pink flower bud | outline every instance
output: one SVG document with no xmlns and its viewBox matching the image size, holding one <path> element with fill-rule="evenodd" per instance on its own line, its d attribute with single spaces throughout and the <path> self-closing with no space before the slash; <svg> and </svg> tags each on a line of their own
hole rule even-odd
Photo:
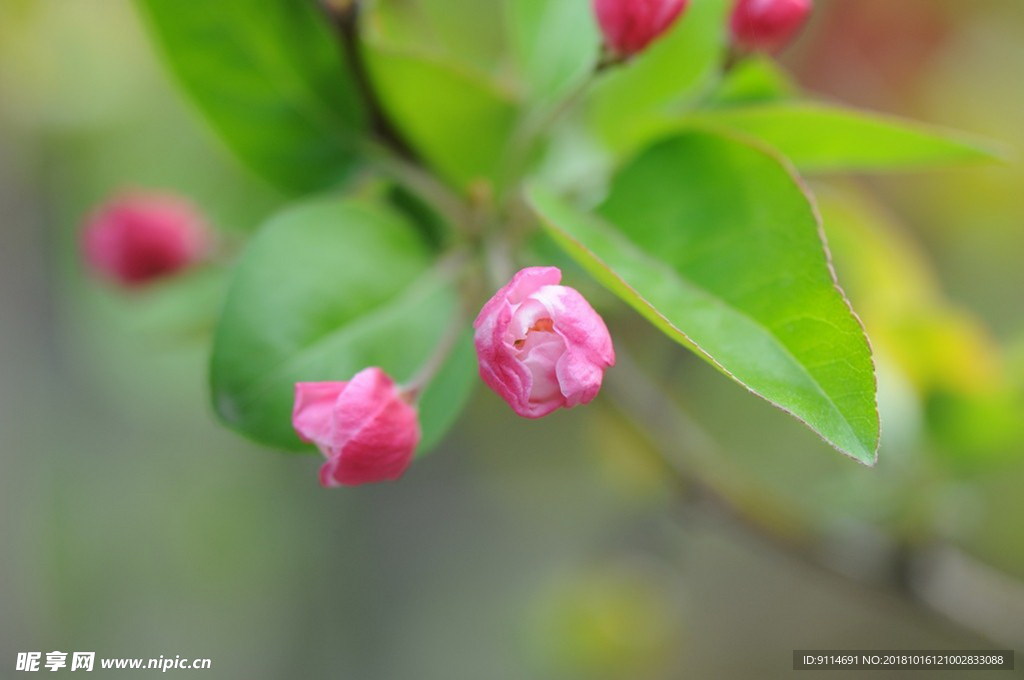
<svg viewBox="0 0 1024 680">
<path fill-rule="evenodd" d="M 539 418 L 561 407 L 568 408 L 591 401 L 600 389 L 605 368 L 614 365 L 615 357 L 610 335 L 602 319 L 577 290 L 560 285 L 561 271 L 554 267 L 530 267 L 522 270 L 485 305 L 474 323 L 476 347 L 482 379 L 522 417 Z"/>
<path fill-rule="evenodd" d="M 774 51 L 782 48 L 792 39 L 805 22 L 812 8 L 812 0 L 738 0 L 731 15 L 730 26 L 734 43 L 742 49 L 752 51 Z"/>
<path fill-rule="evenodd" d="M 391 378 L 381 368 L 371 367 L 360 371 L 348 382 L 296 383 L 292 422 L 294 429 L 304 441 L 314 443 L 327 459 L 319 471 L 322 486 L 354 485 L 399 479 L 411 463 L 421 435 L 416 408 L 405 400 Z"/>
<path fill-rule="evenodd" d="M 116 197 L 100 207 L 88 219 L 82 237 L 82 243 L 85 260 L 95 271 L 124 286 L 138 286 L 176 273 L 202 260 L 211 248 L 212 238 L 203 218 L 190 203 L 174 195 L 132 193 Z"/>
<path fill-rule="evenodd" d="M 668 30 L 687 7 L 689 0 L 593 0 L 593 8 L 608 48 L 617 55 L 625 57 L 641 52 L 654 40 Z"/>
</svg>

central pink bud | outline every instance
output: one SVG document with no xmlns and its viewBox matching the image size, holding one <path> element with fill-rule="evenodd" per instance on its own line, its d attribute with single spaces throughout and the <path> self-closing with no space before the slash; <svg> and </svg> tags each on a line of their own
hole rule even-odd
<svg viewBox="0 0 1024 680">
<path fill-rule="evenodd" d="M 327 459 L 320 471 L 321 485 L 326 486 L 351 485 L 399 479 L 411 462 L 421 436 L 416 408 L 408 403 L 391 378 L 381 368 L 371 367 L 358 372 L 350 381 L 296 383 L 292 423 L 301 439 L 315 444 Z"/>
<path fill-rule="evenodd" d="M 482 379 L 522 417 L 540 418 L 561 407 L 568 408 L 591 401 L 600 389 L 605 369 L 613 365 L 615 360 L 611 338 L 603 321 L 578 291 L 560 284 L 561 271 L 553 267 L 533 267 L 522 270 L 485 305 L 474 323 L 476 347 Z"/>
<path fill-rule="evenodd" d="M 687 7 L 689 0 L 593 0 L 593 8 L 608 48 L 616 54 L 625 57 L 641 52 L 654 40 L 667 31 Z"/>
</svg>

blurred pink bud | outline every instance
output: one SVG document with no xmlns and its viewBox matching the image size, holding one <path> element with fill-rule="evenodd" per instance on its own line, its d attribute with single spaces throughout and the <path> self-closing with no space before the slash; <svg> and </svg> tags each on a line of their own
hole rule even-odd
<svg viewBox="0 0 1024 680">
<path fill-rule="evenodd" d="M 176 273 L 202 260 L 212 248 L 212 237 L 203 218 L 191 204 L 177 196 L 152 193 L 128 193 L 114 198 L 95 210 L 88 219 L 82 237 L 83 252 L 87 264 L 99 273 L 124 286 L 138 286 Z"/>
<path fill-rule="evenodd" d="M 617 55 L 625 57 L 641 52 L 654 40 L 668 30 L 687 7 L 689 0 L 593 0 L 593 8 L 608 48 Z"/>
<path fill-rule="evenodd" d="M 357 485 L 400 478 L 412 460 L 421 436 L 416 408 L 405 400 L 391 378 L 381 368 L 371 367 L 360 371 L 348 382 L 313 382 L 296 384 L 292 421 L 294 429 L 304 441 L 314 443 L 327 459 L 319 472 L 322 486 Z"/>
<path fill-rule="evenodd" d="M 522 417 L 539 418 L 561 407 L 568 408 L 591 401 L 600 389 L 605 368 L 614 365 L 615 357 L 610 335 L 602 319 L 577 290 L 560 285 L 561 271 L 554 267 L 530 267 L 522 270 L 485 305 L 474 323 L 476 347 L 482 379 Z"/>
<path fill-rule="evenodd" d="M 812 0 L 738 0 L 731 15 L 730 26 L 734 43 L 743 50 L 758 51 L 774 51 L 780 49 L 789 43 L 805 22 L 812 8 Z"/>
</svg>

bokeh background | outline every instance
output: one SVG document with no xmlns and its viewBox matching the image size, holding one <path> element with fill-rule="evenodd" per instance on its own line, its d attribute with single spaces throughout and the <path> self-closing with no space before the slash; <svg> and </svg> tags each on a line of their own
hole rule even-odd
<svg viewBox="0 0 1024 680">
<path fill-rule="evenodd" d="M 316 485 L 317 460 L 260 450 L 215 424 L 204 387 L 210 325 L 220 299 L 222 275 L 211 270 L 145 293 L 125 294 L 98 283 L 81 270 L 76 241 L 82 216 L 113 190 L 130 185 L 183 192 L 206 210 L 228 240 L 253 228 L 284 199 L 236 164 L 172 85 L 128 0 L 0 0 L 0 677 L 13 676 L 17 651 L 93 651 L 104 657 L 208 656 L 214 665 L 203 677 L 403 679 L 788 677 L 793 649 L 1024 649 L 1024 170 L 1024 5 L 1018 0 L 821 0 L 812 26 L 782 59 L 805 87 L 830 99 L 967 130 L 1001 142 L 1008 161 L 981 168 L 834 181 L 821 186 L 837 267 L 880 352 L 883 419 L 881 463 L 871 471 L 839 456 L 801 426 L 652 333 L 630 312 L 612 310 L 612 331 L 648 344 L 642 363 L 672 389 L 671 408 L 650 408 L 672 434 L 667 444 L 608 400 L 526 425 L 483 388 L 445 445 L 396 484 L 329 492 Z M 721 487 L 711 495 L 693 478 L 672 474 L 674 462 Z"/>
</svg>

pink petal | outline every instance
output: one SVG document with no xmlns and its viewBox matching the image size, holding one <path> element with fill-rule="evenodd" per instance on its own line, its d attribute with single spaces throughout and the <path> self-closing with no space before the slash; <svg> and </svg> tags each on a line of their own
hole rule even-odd
<svg viewBox="0 0 1024 680">
<path fill-rule="evenodd" d="M 527 417 L 539 417 L 566 405 L 556 370 L 559 361 L 566 351 L 565 340 L 558 333 L 533 332 L 528 336 L 519 356 L 519 360 L 531 373 L 531 382 L 526 407 Z"/>
<path fill-rule="evenodd" d="M 390 402 L 398 398 L 394 382 L 383 370 L 377 367 L 371 367 L 362 370 L 350 380 L 346 389 L 339 395 L 334 414 L 334 427 L 330 444 L 335 449 L 342 449 L 347 442 L 360 436 L 363 429 L 367 427 Z"/>
<path fill-rule="evenodd" d="M 510 331 L 515 307 L 532 291 L 544 285 L 544 281 L 559 281 L 562 273 L 554 267 L 535 267 L 522 270 L 485 305 L 474 324 L 476 330 L 474 339 L 477 351 L 481 378 L 519 414 L 525 417 L 536 417 L 529 403 L 529 398 L 533 380 L 530 370 L 518 360 L 512 346 Z"/>
<path fill-rule="evenodd" d="M 295 396 L 292 419 L 293 427 L 303 441 L 326 445 L 331 439 L 333 428 L 333 410 L 339 396 L 345 389 L 347 382 L 301 382 L 295 384 Z"/>
<path fill-rule="evenodd" d="M 579 292 L 571 288 L 559 286 L 541 288 L 533 297 L 544 303 L 555 320 L 554 329 L 565 341 L 566 350 L 558 360 L 556 373 L 567 407 L 588 403 L 597 395 L 602 383 L 604 370 L 614 364 L 615 359 L 612 341 L 604 321 Z"/>
<path fill-rule="evenodd" d="M 559 283 L 561 279 L 561 271 L 556 267 L 529 267 L 521 270 L 515 274 L 511 281 L 498 291 L 483 307 L 474 324 L 474 328 L 478 327 L 488 319 L 496 316 L 501 308 L 506 304 L 517 305 L 537 289 L 544 285 L 551 285 Z"/>
<path fill-rule="evenodd" d="M 320 482 L 325 486 L 350 485 L 397 479 L 411 463 L 421 436 L 416 408 L 406 402 L 390 377 L 381 368 L 371 367 L 360 371 L 348 382 L 298 383 L 292 424 L 306 441 L 313 441 L 328 458 L 320 470 Z"/>
<path fill-rule="evenodd" d="M 389 376 L 378 368 L 364 370 L 355 376 L 339 399 L 336 414 L 335 453 L 321 469 L 321 483 L 326 486 L 353 485 L 398 479 L 411 463 L 421 437 L 421 432 L 416 409 L 401 397 Z"/>
<path fill-rule="evenodd" d="M 594 0 L 593 7 L 607 45 L 615 52 L 628 56 L 642 51 L 654 40 L 666 32 L 678 18 L 688 5 L 688 0 Z"/>
</svg>

